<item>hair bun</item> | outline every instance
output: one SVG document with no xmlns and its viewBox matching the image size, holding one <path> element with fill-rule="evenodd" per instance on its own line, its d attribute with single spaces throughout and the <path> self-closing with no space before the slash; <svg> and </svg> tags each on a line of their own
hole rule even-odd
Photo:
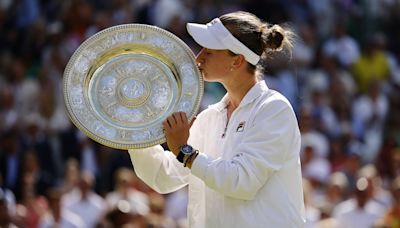
<svg viewBox="0 0 400 228">
<path fill-rule="evenodd" d="M 273 49 L 273 50 L 281 48 L 283 41 L 284 37 L 281 31 L 275 26 L 274 26 L 270 28 L 268 33 L 267 36 L 266 44 L 267 48 Z"/>
</svg>

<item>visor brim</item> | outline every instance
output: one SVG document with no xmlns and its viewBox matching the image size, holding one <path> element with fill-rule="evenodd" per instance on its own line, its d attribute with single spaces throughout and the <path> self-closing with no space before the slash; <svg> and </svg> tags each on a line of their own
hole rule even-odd
<svg viewBox="0 0 400 228">
<path fill-rule="evenodd" d="M 212 34 L 207 25 L 192 23 L 187 23 L 187 30 L 188 32 L 196 42 L 197 43 L 202 47 L 217 50 L 221 50 L 228 49 Z"/>
</svg>

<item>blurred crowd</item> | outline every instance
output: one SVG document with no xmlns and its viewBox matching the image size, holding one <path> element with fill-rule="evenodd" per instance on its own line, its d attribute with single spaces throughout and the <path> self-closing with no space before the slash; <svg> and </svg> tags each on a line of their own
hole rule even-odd
<svg viewBox="0 0 400 228">
<path fill-rule="evenodd" d="M 0 0 L 0 227 L 53 227 L 56 223 L 63 227 L 183 227 L 187 227 L 186 218 L 187 195 L 185 189 L 166 195 L 155 193 L 136 177 L 127 152 L 102 146 L 89 139 L 70 122 L 63 102 L 62 83 L 63 71 L 70 57 L 82 42 L 100 30 L 116 25 L 128 23 L 152 24 L 171 31 L 188 44 L 196 53 L 199 49 L 186 32 L 185 22 L 205 23 L 224 13 L 239 10 L 248 11 L 271 23 L 279 23 L 289 27 L 298 33 L 291 56 L 276 56 L 267 60 L 264 78 L 269 86 L 285 95 L 294 107 L 302 135 L 301 159 L 303 172 L 307 222 L 305 227 L 400 227 L 400 29 L 400 0 L 180 0 Z M 220 84 L 206 83 L 202 109 L 221 98 L 225 92 Z"/>
</svg>

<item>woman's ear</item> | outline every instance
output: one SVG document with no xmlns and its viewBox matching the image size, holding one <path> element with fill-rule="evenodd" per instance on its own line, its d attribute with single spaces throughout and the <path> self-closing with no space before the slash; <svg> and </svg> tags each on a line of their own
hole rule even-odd
<svg viewBox="0 0 400 228">
<path fill-rule="evenodd" d="M 242 67 L 246 62 L 245 57 L 243 55 L 239 54 L 237 56 L 236 54 L 233 58 L 232 66 L 230 66 L 234 69 L 238 69 Z"/>
</svg>

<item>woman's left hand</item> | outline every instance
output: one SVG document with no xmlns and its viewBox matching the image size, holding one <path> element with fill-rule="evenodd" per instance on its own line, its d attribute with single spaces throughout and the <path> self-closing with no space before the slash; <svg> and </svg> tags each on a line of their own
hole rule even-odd
<svg viewBox="0 0 400 228">
<path fill-rule="evenodd" d="M 190 123 L 186 115 L 186 113 L 182 112 L 177 112 L 175 113 L 174 113 L 163 122 L 164 131 L 169 149 L 177 156 L 179 152 L 182 145 L 187 144 L 187 143 L 189 136 L 189 130 L 191 126 L 195 119 L 194 117 Z"/>
</svg>

